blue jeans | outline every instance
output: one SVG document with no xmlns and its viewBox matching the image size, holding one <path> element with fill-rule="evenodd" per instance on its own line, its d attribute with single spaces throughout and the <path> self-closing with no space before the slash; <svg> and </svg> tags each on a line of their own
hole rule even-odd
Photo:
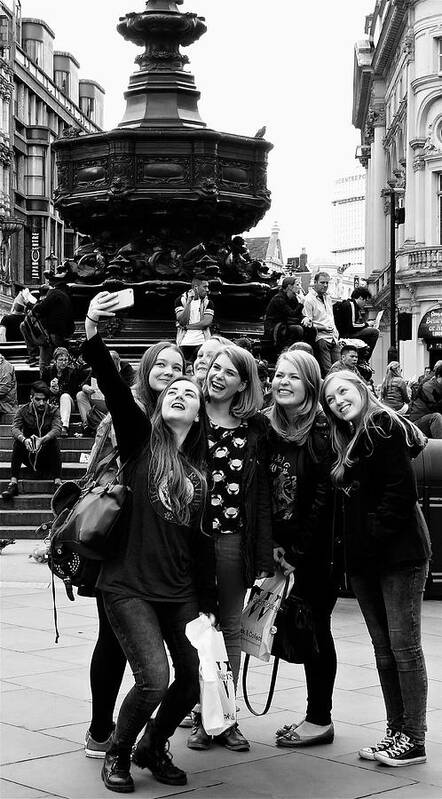
<svg viewBox="0 0 442 799">
<path fill-rule="evenodd" d="M 197 651 L 185 636 L 185 625 L 198 616 L 198 605 L 195 599 L 179 603 L 152 602 L 140 597 L 127 597 L 103 591 L 103 599 L 109 620 L 132 670 L 135 684 L 126 696 L 122 704 L 117 721 L 115 739 L 117 746 L 129 749 L 133 746 L 139 733 L 151 717 L 156 707 L 160 705 L 156 716 L 155 725 L 158 737 L 165 740 L 171 736 L 180 722 L 190 711 L 199 698 L 199 661 Z M 167 644 L 175 671 L 174 680 L 169 687 L 169 665 L 164 644 Z"/>
<path fill-rule="evenodd" d="M 218 592 L 220 622 L 233 675 L 235 690 L 237 685 L 241 662 L 241 615 L 244 605 L 246 590 L 243 573 L 243 562 L 241 542 L 241 536 L 237 534 L 215 534 L 215 546 L 216 572 Z"/>
<path fill-rule="evenodd" d="M 428 572 L 428 564 L 374 574 L 353 576 L 351 582 L 369 631 L 374 648 L 377 667 L 386 708 L 388 727 L 394 731 L 402 731 L 419 744 L 424 744 L 426 726 L 427 677 L 424 657 L 421 644 L 421 610 L 423 593 Z"/>
</svg>

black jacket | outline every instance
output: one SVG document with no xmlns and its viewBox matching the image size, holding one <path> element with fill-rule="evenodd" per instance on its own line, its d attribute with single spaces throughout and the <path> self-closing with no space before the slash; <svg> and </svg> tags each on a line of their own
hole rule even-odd
<svg viewBox="0 0 442 799">
<path fill-rule="evenodd" d="M 264 323 L 264 330 L 268 335 L 272 335 L 274 328 L 277 323 L 288 324 L 286 323 L 300 324 L 303 316 L 303 307 L 296 297 L 289 300 L 284 290 L 280 290 L 270 301 L 265 312 Z"/>
<path fill-rule="evenodd" d="M 243 471 L 243 517 L 245 521 L 242 537 L 242 545 L 245 583 L 248 587 L 252 586 L 259 572 L 266 571 L 273 575 L 274 567 L 271 521 L 270 486 L 268 472 L 268 456 L 267 423 L 262 414 L 257 414 L 248 419 L 248 432 Z"/>
<path fill-rule="evenodd" d="M 411 461 L 418 453 L 418 448 L 412 449 L 407 445 L 403 431 L 386 413 L 380 411 L 375 420 L 376 428 L 372 421 L 368 428 L 373 444 L 369 442 L 367 433 L 361 433 L 356 452 L 359 460 L 346 473 L 347 490 L 344 503 L 345 536 L 350 573 L 386 570 L 404 565 L 422 563 L 430 557 L 431 549 L 428 531 L 417 503 L 417 488 Z"/>
<path fill-rule="evenodd" d="M 56 395 L 57 399 L 62 393 L 67 393 L 75 400 L 76 394 L 84 383 L 85 372 L 77 369 L 75 367 L 68 365 L 62 369 L 62 370 L 59 376 L 56 365 L 56 364 L 43 368 L 42 377 L 49 387 L 52 379 L 57 378 L 59 386 L 59 391 Z"/>
<path fill-rule="evenodd" d="M 60 288 L 52 288 L 43 299 L 35 304 L 33 308 L 33 313 L 40 319 L 46 330 L 50 333 L 56 334 L 65 339 L 69 338 L 73 333 L 75 329 L 75 324 L 72 303 L 67 293 Z"/>
<path fill-rule="evenodd" d="M 19 407 L 12 422 L 11 433 L 14 439 L 21 440 L 23 438 L 28 438 L 32 435 L 37 435 L 38 437 L 57 438 L 61 432 L 61 419 L 58 407 L 48 405 L 41 416 L 37 415 L 31 403 L 29 403 Z"/>
<path fill-rule="evenodd" d="M 333 308 L 335 322 L 341 337 L 353 335 L 367 326 L 365 312 L 360 309 L 354 300 L 349 299 L 336 302 Z"/>
<path fill-rule="evenodd" d="M 294 565 L 299 565 L 301 560 L 309 559 L 331 571 L 334 561 L 333 489 L 330 476 L 330 471 L 333 460 L 328 424 L 325 416 L 321 410 L 317 415 L 307 440 L 302 446 L 283 440 L 269 424 L 269 441 L 271 470 L 274 478 L 272 489 L 273 513 L 273 537 L 275 543 L 284 547 L 286 560 Z"/>
<path fill-rule="evenodd" d="M 412 421 L 416 421 L 426 415 L 436 413 L 442 413 L 442 386 L 437 381 L 435 377 L 423 381 L 418 388 L 416 396 L 411 402 L 408 410 L 407 417 Z"/>
</svg>

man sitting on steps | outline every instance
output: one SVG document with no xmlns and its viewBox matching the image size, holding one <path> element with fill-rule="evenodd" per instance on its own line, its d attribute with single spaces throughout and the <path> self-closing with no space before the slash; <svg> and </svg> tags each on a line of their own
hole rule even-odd
<svg viewBox="0 0 442 799">
<path fill-rule="evenodd" d="M 53 479 L 56 486 L 61 484 L 61 476 L 62 462 L 58 438 L 61 432 L 61 419 L 59 409 L 49 404 L 50 392 L 48 386 L 42 381 L 37 381 L 31 385 L 30 402 L 18 408 L 13 421 L 11 431 L 14 440 L 12 449 L 11 462 L 11 477 L 9 485 L 2 493 L 2 500 L 9 501 L 18 494 L 18 481 L 21 467 L 23 463 L 30 466 L 35 473 L 36 479 Z"/>
</svg>

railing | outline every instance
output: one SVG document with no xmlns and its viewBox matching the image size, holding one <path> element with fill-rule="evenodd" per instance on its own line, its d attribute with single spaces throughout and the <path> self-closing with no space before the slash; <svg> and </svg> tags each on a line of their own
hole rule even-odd
<svg viewBox="0 0 442 799">
<path fill-rule="evenodd" d="M 429 247 L 409 252 L 408 257 L 410 267 L 420 270 L 423 269 L 427 269 L 442 268 L 442 246 L 437 246 L 433 247 Z"/>
<path fill-rule="evenodd" d="M 45 73 L 17 47 L 16 52 L 16 61 L 33 76 L 57 101 L 84 129 L 90 133 L 99 132 L 101 129 L 81 112 L 77 105 L 68 99 Z"/>
</svg>

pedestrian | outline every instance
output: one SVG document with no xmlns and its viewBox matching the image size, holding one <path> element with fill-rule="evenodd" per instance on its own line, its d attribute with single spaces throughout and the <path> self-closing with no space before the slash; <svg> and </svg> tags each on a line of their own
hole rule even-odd
<svg viewBox="0 0 442 799">
<path fill-rule="evenodd" d="M 247 589 L 252 586 L 255 580 L 273 573 L 273 558 L 265 419 L 258 412 L 263 402 L 255 358 L 245 350 L 231 345 L 222 348 L 213 357 L 208 370 L 205 389 L 206 405 L 209 422 L 209 447 L 208 470 L 210 481 L 210 512 L 215 548 L 216 570 L 221 628 L 223 632 L 236 690 L 241 662 L 241 616 Z M 248 751 L 250 746 L 236 723 L 216 738 L 217 743 L 233 751 Z M 208 749 L 212 741 L 202 726 L 201 715 L 198 711 L 194 716 L 194 725 L 187 744 L 190 749 Z"/>
<path fill-rule="evenodd" d="M 340 359 L 340 351 L 338 343 L 339 335 L 334 319 L 332 301 L 328 293 L 328 289 L 330 278 L 329 274 L 325 272 L 317 272 L 314 277 L 314 282 L 305 298 L 303 308 L 305 317 L 316 332 L 315 353 L 319 363 L 323 378 L 327 374 L 333 364 Z"/>
<path fill-rule="evenodd" d="M 219 335 L 212 335 L 207 339 L 206 339 L 197 352 L 193 367 L 193 373 L 198 385 L 203 386 L 207 373 L 208 366 L 213 356 L 224 346 L 229 346 L 231 343 L 229 339 Z"/>
<path fill-rule="evenodd" d="M 426 761 L 425 747 L 427 680 L 425 662 L 421 644 L 421 610 L 430 554 L 429 533 L 417 502 L 416 482 L 411 461 L 423 448 L 426 440 L 417 428 L 373 396 L 366 384 L 349 370 L 327 376 L 322 387 L 321 403 L 330 421 L 333 447 L 336 457 L 331 473 L 334 484 L 343 490 L 347 561 L 353 589 L 366 622 L 372 641 L 387 714 L 387 733 L 377 744 L 359 750 L 360 757 L 393 766 L 405 766 Z"/>
<path fill-rule="evenodd" d="M 51 394 L 51 403 L 59 407 L 62 425 L 61 436 L 66 438 L 69 434 L 69 429 L 71 413 L 75 410 L 75 399 L 78 387 L 82 379 L 82 374 L 70 362 L 70 356 L 68 350 L 64 347 L 57 347 L 54 351 L 52 364 L 43 368 L 42 378 L 49 387 Z"/>
<path fill-rule="evenodd" d="M 201 613 L 215 610 L 215 575 L 212 538 L 201 531 L 202 519 L 207 491 L 205 473 L 207 445 L 205 404 L 200 388 L 185 377 L 175 377 L 162 392 L 151 420 L 141 408 L 120 376 L 97 331 L 99 318 L 111 316 L 118 299 L 114 293 L 100 292 L 90 303 L 85 324 L 86 338 L 84 357 L 95 372 L 113 421 L 125 482 L 132 490 L 132 507 L 118 553 L 104 561 L 97 585 L 102 593 L 106 612 L 132 670 L 135 683 L 122 703 L 111 745 L 104 759 L 102 777 L 107 789 L 119 792 L 131 792 L 135 788 L 130 772 L 130 754 L 139 733 L 148 722 L 149 729 L 137 746 L 132 758 L 136 764 L 149 769 L 158 781 L 172 785 L 183 785 L 188 781 L 185 772 L 175 766 L 169 753 L 168 739 L 199 696 L 198 655 L 185 636 L 185 625 Z M 169 687 L 169 669 L 165 645 L 169 648 L 175 672 L 174 680 Z M 150 718 L 159 705 L 154 722 Z"/>
<path fill-rule="evenodd" d="M 17 383 L 14 366 L 0 353 L 0 423 L 5 423 L 5 420 L 17 410 Z"/>
<path fill-rule="evenodd" d="M 346 342 L 341 346 L 340 355 L 340 360 L 334 363 L 329 370 L 328 374 L 345 369 L 352 371 L 360 377 L 363 378 L 358 369 L 358 348 L 350 342 Z"/>
<path fill-rule="evenodd" d="M 402 370 L 398 361 L 392 361 L 387 365 L 385 377 L 381 385 L 380 394 L 380 398 L 385 405 L 387 405 L 398 413 L 403 414 L 407 412 L 409 403 L 409 396 L 406 383 L 402 377 Z"/>
<path fill-rule="evenodd" d="M 368 351 L 367 361 L 370 359 L 379 337 L 379 330 L 374 327 L 373 323 L 367 322 L 365 309 L 368 303 L 372 301 L 372 297 L 369 288 L 362 286 L 358 286 L 352 292 L 350 298 L 346 300 L 338 301 L 333 307 L 336 325 L 341 337 L 347 339 L 355 338 L 361 340 L 367 345 Z"/>
<path fill-rule="evenodd" d="M 175 302 L 175 312 L 177 328 L 177 334 L 176 343 L 182 348 L 186 361 L 193 362 L 199 348 L 210 335 L 210 328 L 214 318 L 214 306 L 208 296 L 209 292 L 209 280 L 194 277 L 192 281 L 191 289 L 177 298 Z"/>
<path fill-rule="evenodd" d="M 434 369 L 434 375 L 419 384 L 415 397 L 410 403 L 407 416 L 427 437 L 434 439 L 442 439 L 442 362 L 438 362 Z"/>
<path fill-rule="evenodd" d="M 18 486 L 18 481 L 22 464 L 30 466 L 37 479 L 53 479 L 56 486 L 61 484 L 61 474 L 62 464 L 58 438 L 61 432 L 61 420 L 58 408 L 51 406 L 49 402 L 50 396 L 50 390 L 44 381 L 36 381 L 31 386 L 29 403 L 21 406 L 17 409 L 11 428 L 13 443 L 11 459 L 11 478 L 8 486 L 2 493 L 3 501 L 10 501 L 19 493 Z"/>
<path fill-rule="evenodd" d="M 313 356 L 303 351 L 287 351 L 278 358 L 272 385 L 272 404 L 266 412 L 270 423 L 269 450 L 271 485 L 273 538 L 275 543 L 274 558 L 286 575 L 294 571 L 297 593 L 308 601 L 311 606 L 318 649 L 304 664 L 307 689 L 307 709 L 305 717 L 300 724 L 288 724 L 276 731 L 276 746 L 292 748 L 331 743 L 335 737 L 331 714 L 333 689 L 336 673 L 336 653 L 331 630 L 331 615 L 337 599 L 337 581 L 333 520 L 333 491 L 330 474 L 333 457 L 327 420 L 319 404 L 321 380 L 319 365 Z"/>
<path fill-rule="evenodd" d="M 72 302 L 69 296 L 66 284 L 51 275 L 49 289 L 44 297 L 33 306 L 33 313 L 40 321 L 48 334 L 48 340 L 39 346 L 39 359 L 40 373 L 42 377 L 44 368 L 49 365 L 55 348 L 62 347 L 69 349 L 69 340 L 75 329 L 75 325 Z"/>
<path fill-rule="evenodd" d="M 86 733 L 84 747 L 86 756 L 92 758 L 104 758 L 111 744 L 114 727 L 113 716 L 116 700 L 122 683 L 126 662 L 126 657 L 107 617 L 101 591 L 92 586 L 92 595 L 96 596 L 99 624 L 98 635 L 90 663 L 90 679 L 92 702 L 92 715 L 89 728 Z M 140 406 L 150 419 L 156 407 L 157 400 L 161 393 L 174 378 L 183 375 L 184 357 L 175 344 L 167 341 L 162 341 L 153 345 L 144 353 L 139 366 L 136 385 L 133 392 Z M 98 428 L 95 443 L 90 456 L 91 467 L 95 461 L 98 468 L 100 460 L 114 450 L 116 459 L 118 454 L 110 414 L 108 424 L 105 417 Z M 120 375 L 124 380 L 124 373 L 120 369 Z"/>
<path fill-rule="evenodd" d="M 264 317 L 264 335 L 272 341 L 273 345 L 278 351 L 294 342 L 303 340 L 306 329 L 304 322 L 303 303 L 299 297 L 300 287 L 296 277 L 289 276 L 284 278 L 278 291 L 271 299 L 267 306 Z"/>
</svg>

